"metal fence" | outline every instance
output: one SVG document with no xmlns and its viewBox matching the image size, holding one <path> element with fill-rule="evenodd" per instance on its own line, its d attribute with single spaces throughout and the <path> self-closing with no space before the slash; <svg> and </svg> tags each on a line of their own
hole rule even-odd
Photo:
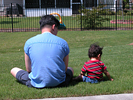
<svg viewBox="0 0 133 100">
<path fill-rule="evenodd" d="M 83 17 L 85 14 L 80 10 L 86 9 L 91 10 L 94 8 L 90 6 L 86 7 L 86 5 L 81 4 L 81 3 L 76 6 L 75 5 L 71 5 L 75 8 L 73 9 L 71 8 L 68 3 L 67 3 L 69 7 L 63 8 L 62 8 L 60 4 L 58 8 L 54 7 L 53 8 L 49 6 L 47 8 L 46 6 L 44 7 L 35 8 L 32 6 L 28 5 L 24 6 L 17 4 L 10 3 L 12 4 L 8 5 L 0 6 L 0 32 L 14 32 L 33 31 L 38 31 L 40 30 L 39 25 L 40 16 L 50 14 L 54 12 L 58 13 L 56 14 L 54 14 L 59 20 L 62 20 L 63 25 L 67 28 L 63 30 L 86 30 L 85 26 L 84 28 Z M 124 7 L 124 10 L 123 8 L 123 4 L 118 4 L 116 0 L 116 4 L 101 4 L 95 7 L 95 5 L 93 5 L 94 7 L 98 9 L 98 6 L 102 6 L 103 7 L 99 9 L 104 12 L 101 13 L 97 15 L 99 16 L 106 17 L 110 19 L 109 21 L 102 22 L 102 25 L 94 28 L 88 28 L 86 29 L 93 30 L 132 30 L 133 28 L 133 8 L 132 6 L 128 7 Z M 76 19 L 79 17 L 80 17 L 80 19 Z M 59 17 L 58 15 L 59 13 Z M 61 15 L 61 19 L 60 18 Z M 28 7 L 30 8 L 27 8 Z"/>
</svg>

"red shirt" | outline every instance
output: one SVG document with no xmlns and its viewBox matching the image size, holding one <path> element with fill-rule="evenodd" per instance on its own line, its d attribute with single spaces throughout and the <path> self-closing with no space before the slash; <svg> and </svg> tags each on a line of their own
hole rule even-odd
<svg viewBox="0 0 133 100">
<path fill-rule="evenodd" d="M 99 81 L 103 80 L 103 72 L 106 68 L 107 70 L 107 68 L 102 61 L 96 60 L 94 61 L 90 60 L 86 62 L 84 63 L 86 64 L 84 64 L 82 69 L 80 70 L 84 73 L 88 72 L 87 73 L 87 77 L 89 78 L 98 79 Z"/>
</svg>

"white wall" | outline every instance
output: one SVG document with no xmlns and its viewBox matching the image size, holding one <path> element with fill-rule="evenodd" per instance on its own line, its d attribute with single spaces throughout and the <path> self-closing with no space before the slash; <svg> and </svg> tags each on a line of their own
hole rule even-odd
<svg viewBox="0 0 133 100">
<path fill-rule="evenodd" d="M 0 11 L 2 11 L 2 0 L 0 0 Z"/>
<path fill-rule="evenodd" d="M 47 9 L 47 11 L 46 13 L 46 9 L 26 9 L 24 12 L 24 13 L 26 16 L 27 17 L 37 17 L 42 16 L 47 14 L 45 13 L 49 14 L 55 12 L 61 15 L 62 16 L 71 16 L 72 14 L 72 9 L 68 8 L 62 8 L 62 10 L 61 12 L 61 8 L 56 8 L 58 9 L 53 8 L 55 9 Z"/>
<path fill-rule="evenodd" d="M 104 3 L 102 4 L 107 4 L 104 8 L 106 9 L 111 8 L 109 9 L 115 10 L 116 4 L 116 0 L 97 0 L 97 4 Z M 122 7 L 122 0 L 117 0 L 118 8 L 119 9 L 123 8 Z"/>
</svg>

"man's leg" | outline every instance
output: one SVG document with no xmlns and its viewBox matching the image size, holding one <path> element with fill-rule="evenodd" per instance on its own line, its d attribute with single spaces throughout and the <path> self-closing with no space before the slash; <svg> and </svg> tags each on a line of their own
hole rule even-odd
<svg viewBox="0 0 133 100">
<path fill-rule="evenodd" d="M 74 71 L 71 67 L 68 67 L 66 73 L 66 77 L 65 81 L 57 86 L 57 87 L 61 87 L 68 86 L 71 81 L 73 77 Z"/>
<path fill-rule="evenodd" d="M 73 68 L 69 67 L 66 69 L 70 69 L 72 72 L 73 75 L 74 73 L 74 72 Z"/>
<path fill-rule="evenodd" d="M 21 83 L 29 87 L 34 87 L 32 86 L 30 81 L 31 81 L 28 76 L 30 74 L 28 72 L 16 67 L 12 69 L 11 70 L 11 74 Z"/>
<path fill-rule="evenodd" d="M 10 72 L 16 79 L 16 75 L 21 69 L 22 71 L 22 69 L 15 67 L 16 68 L 12 68 Z"/>
</svg>

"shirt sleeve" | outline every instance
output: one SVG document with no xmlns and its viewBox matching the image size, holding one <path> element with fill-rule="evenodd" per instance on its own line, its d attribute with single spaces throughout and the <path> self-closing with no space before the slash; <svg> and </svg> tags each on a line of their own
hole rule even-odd
<svg viewBox="0 0 133 100">
<path fill-rule="evenodd" d="M 29 46 L 27 40 L 24 46 L 24 51 L 29 57 Z"/>
<path fill-rule="evenodd" d="M 85 73 L 86 71 L 86 64 L 84 64 L 81 70 L 81 71 Z"/>
<path fill-rule="evenodd" d="M 103 69 L 104 70 L 108 69 L 107 68 L 104 64 Z"/>
<path fill-rule="evenodd" d="M 64 49 L 65 55 L 65 58 L 69 53 L 70 52 L 68 44 L 65 40 L 63 46 Z"/>
<path fill-rule="evenodd" d="M 101 62 L 101 64 L 103 71 L 107 69 L 107 68 L 103 62 Z"/>
<path fill-rule="evenodd" d="M 66 51 L 66 55 L 64 56 L 67 56 L 69 54 L 70 50 L 69 51 L 69 46 L 67 45 Z"/>
</svg>

